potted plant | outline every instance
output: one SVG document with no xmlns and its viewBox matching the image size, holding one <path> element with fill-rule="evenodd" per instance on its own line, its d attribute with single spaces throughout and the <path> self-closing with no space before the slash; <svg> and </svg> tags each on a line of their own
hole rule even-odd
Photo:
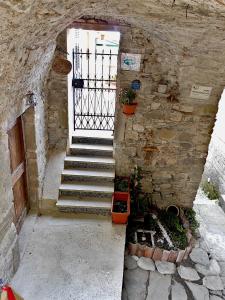
<svg viewBox="0 0 225 300">
<path fill-rule="evenodd" d="M 136 97 L 136 95 L 135 91 L 131 88 L 124 88 L 126 89 L 122 89 L 120 95 L 119 94 L 119 99 L 123 107 L 123 113 L 127 115 L 133 115 L 135 112 L 137 105 L 136 101 L 135 103 L 134 101 Z"/>
<path fill-rule="evenodd" d="M 126 224 L 128 220 L 128 218 L 130 214 L 130 194 L 127 192 L 114 192 L 112 198 L 112 207 L 111 211 L 112 217 L 112 222 L 118 224 Z"/>
<path fill-rule="evenodd" d="M 168 81 L 163 79 L 161 79 L 158 86 L 158 92 L 162 94 L 165 94 L 167 91 L 168 85 Z"/>
</svg>

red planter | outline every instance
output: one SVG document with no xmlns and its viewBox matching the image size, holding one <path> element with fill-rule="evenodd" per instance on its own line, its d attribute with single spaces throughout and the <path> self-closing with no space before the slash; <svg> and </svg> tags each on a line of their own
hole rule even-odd
<svg viewBox="0 0 225 300">
<path fill-rule="evenodd" d="M 137 103 L 134 103 L 130 104 L 123 104 L 123 113 L 127 115 L 133 115 L 135 113 L 137 105 Z"/>
<path fill-rule="evenodd" d="M 128 220 L 128 218 L 130 214 L 130 196 L 129 192 L 114 192 L 112 198 L 112 207 L 111 211 L 112 217 L 112 222 L 118 224 L 126 224 Z M 127 203 L 127 212 L 115 212 L 113 211 L 114 207 L 114 203 L 117 201 L 123 201 Z"/>
</svg>

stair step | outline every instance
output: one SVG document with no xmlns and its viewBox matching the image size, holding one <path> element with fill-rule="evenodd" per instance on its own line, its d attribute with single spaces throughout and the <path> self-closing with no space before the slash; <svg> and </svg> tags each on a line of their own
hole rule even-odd
<svg viewBox="0 0 225 300">
<path fill-rule="evenodd" d="M 88 196 L 103 197 L 111 198 L 112 194 L 114 190 L 114 186 L 113 183 L 103 184 L 96 183 L 90 182 L 78 182 L 64 183 L 64 182 L 59 186 L 59 191 L 60 195 L 76 195 L 78 194 L 84 197 Z"/>
<path fill-rule="evenodd" d="M 66 156 L 64 160 L 64 164 L 65 168 L 70 168 L 74 167 L 79 168 L 83 168 L 102 169 L 114 169 L 115 164 L 115 160 L 112 158 L 106 157 L 102 157 L 82 156 Z"/>
<path fill-rule="evenodd" d="M 62 201 L 78 202 L 80 201 L 84 202 L 84 201 L 96 203 L 99 202 L 105 202 L 110 203 L 112 202 L 112 198 L 108 199 L 110 198 L 104 197 L 106 198 L 102 197 L 87 197 L 89 196 L 84 197 L 77 195 L 76 197 L 74 196 L 63 196 L 65 195 L 58 197 L 58 202 L 59 200 Z"/>
<path fill-rule="evenodd" d="M 64 169 L 62 172 L 62 181 L 90 181 L 101 181 L 103 180 L 107 182 L 111 182 L 114 180 L 115 176 L 115 172 L 112 170 L 101 170 L 91 169 L 85 168 L 87 169 Z"/>
<path fill-rule="evenodd" d="M 88 144 L 78 143 L 76 144 L 72 144 L 70 147 L 70 154 L 73 155 L 80 155 L 78 154 L 84 155 L 95 156 L 99 156 L 112 157 L 113 155 L 113 146 L 111 145 L 106 145 L 92 144 Z"/>
<path fill-rule="evenodd" d="M 68 200 L 58 200 L 56 205 L 59 209 L 61 211 L 68 212 L 87 213 L 94 214 L 109 215 L 111 211 L 111 202 L 97 201 L 99 202 L 89 201 L 84 201 L 78 200 L 80 201 Z"/>
<path fill-rule="evenodd" d="M 104 138 L 100 137 L 93 137 L 77 136 L 73 136 L 72 139 L 72 143 L 75 144 L 73 143 L 90 144 L 107 145 L 113 145 L 113 137 Z"/>
</svg>

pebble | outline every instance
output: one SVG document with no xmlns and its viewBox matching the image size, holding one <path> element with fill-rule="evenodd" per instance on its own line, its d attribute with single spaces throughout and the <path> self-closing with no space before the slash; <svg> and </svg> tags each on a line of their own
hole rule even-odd
<svg viewBox="0 0 225 300">
<path fill-rule="evenodd" d="M 194 248 L 191 253 L 190 256 L 191 260 L 195 263 L 198 263 L 202 265 L 208 266 L 210 262 L 209 263 L 209 258 L 207 252 L 200 248 Z"/>
<path fill-rule="evenodd" d="M 132 270 L 136 268 L 137 268 L 137 261 L 132 257 L 134 256 L 127 255 L 129 256 L 125 256 L 124 264 L 126 269 Z"/>
<path fill-rule="evenodd" d="M 208 267 L 200 264 L 196 264 L 195 267 L 198 272 L 205 276 L 208 275 L 218 275 L 222 272 L 221 271 L 220 267 L 218 263 L 215 259 L 211 259 L 213 260 L 210 260 L 210 265 Z"/>
<path fill-rule="evenodd" d="M 223 290 L 223 283 L 220 277 L 218 276 L 207 276 L 203 278 L 203 285 L 207 287 L 208 289 L 213 290 Z"/>
<path fill-rule="evenodd" d="M 195 300 L 209 300 L 209 292 L 207 288 L 201 285 L 195 284 L 191 282 L 186 281 L 187 286 L 188 286 L 192 293 Z"/>
<path fill-rule="evenodd" d="M 139 267 L 140 268 L 144 270 L 151 271 L 155 271 L 155 265 L 152 259 L 145 257 L 140 257 L 138 261 L 137 260 L 137 264 Z"/>
<path fill-rule="evenodd" d="M 166 275 L 167 274 L 174 274 L 176 271 L 176 267 L 174 263 L 163 261 L 156 261 L 155 264 L 157 269 L 159 273 Z"/>
<path fill-rule="evenodd" d="M 190 281 L 196 281 L 200 279 L 200 277 L 195 269 L 190 267 L 185 267 L 181 265 L 177 269 L 178 273 L 182 279 Z"/>
</svg>

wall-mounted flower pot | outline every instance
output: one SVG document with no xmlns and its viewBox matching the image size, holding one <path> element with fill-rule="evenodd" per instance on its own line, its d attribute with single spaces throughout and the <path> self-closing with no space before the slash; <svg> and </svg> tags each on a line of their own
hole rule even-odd
<svg viewBox="0 0 225 300">
<path fill-rule="evenodd" d="M 112 207 L 111 211 L 112 217 L 112 222 L 118 224 L 126 224 L 128 220 L 128 218 L 130 214 L 130 194 L 127 192 L 114 192 L 112 198 Z"/>
<path fill-rule="evenodd" d="M 135 113 L 137 105 L 137 103 L 134 103 L 130 104 L 123 104 L 123 113 L 127 115 L 133 115 Z"/>
</svg>

